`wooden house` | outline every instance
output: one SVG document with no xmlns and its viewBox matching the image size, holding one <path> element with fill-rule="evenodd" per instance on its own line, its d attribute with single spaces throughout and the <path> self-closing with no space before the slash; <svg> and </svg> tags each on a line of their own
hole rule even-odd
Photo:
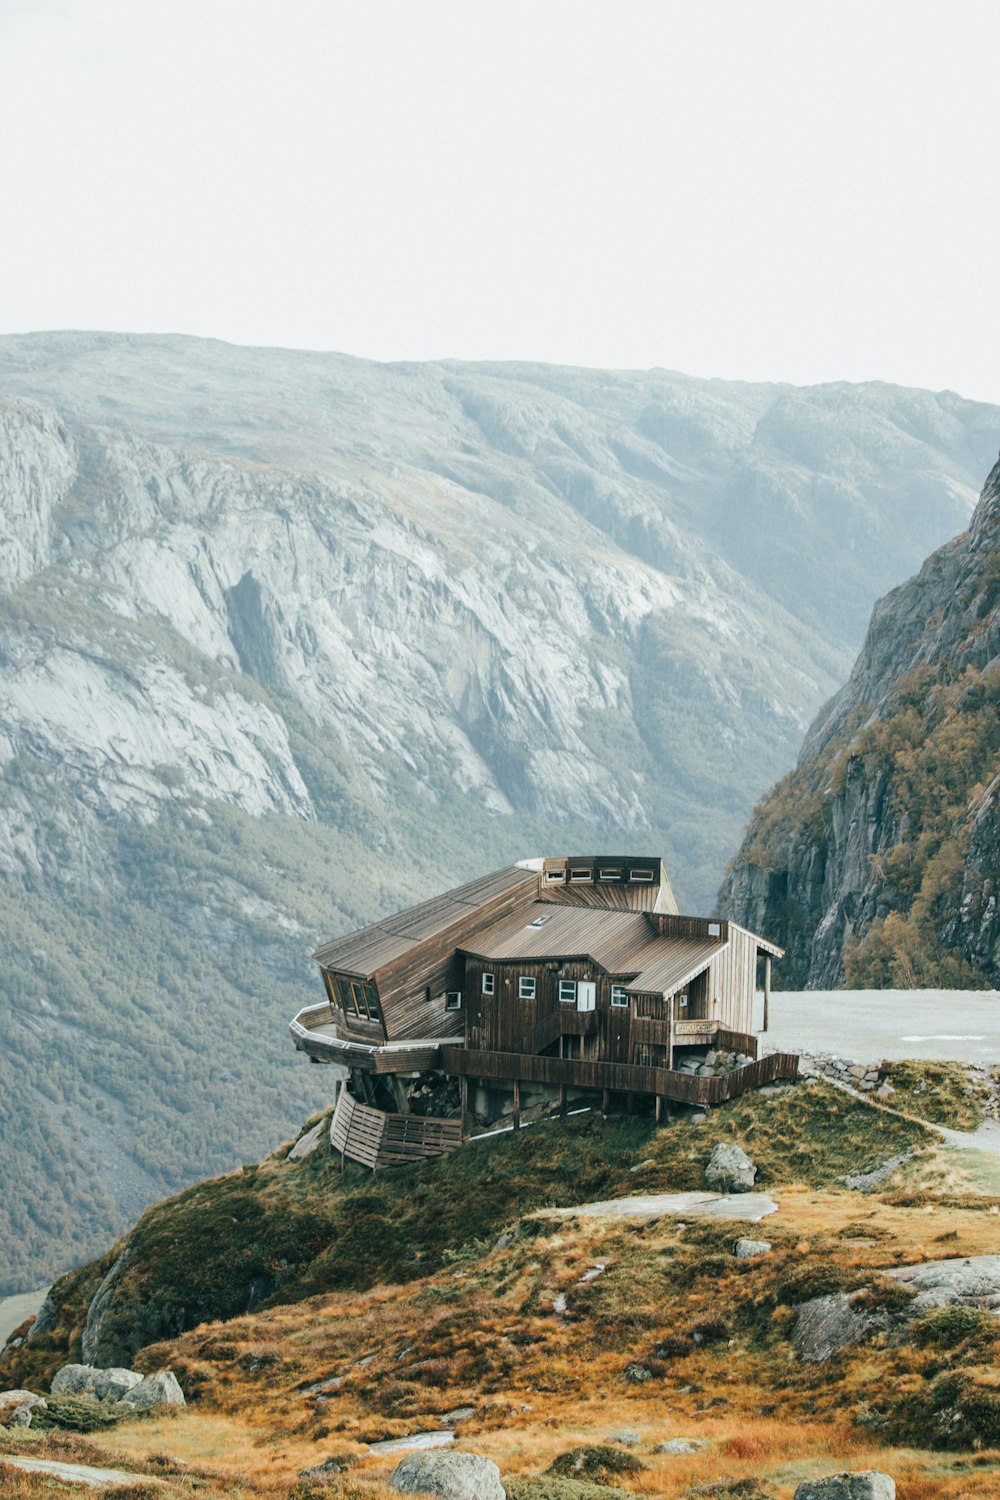
<svg viewBox="0 0 1000 1500">
<path fill-rule="evenodd" d="M 508 1112 L 517 1126 L 525 1105 L 593 1097 L 606 1110 L 615 1095 L 632 1108 L 645 1101 L 658 1115 L 671 1103 L 710 1106 L 775 1078 L 795 1075 L 798 1059 L 777 1053 L 758 1060 L 753 1024 L 754 997 L 762 970 L 766 1022 L 771 963 L 783 950 L 729 921 L 680 916 L 660 858 L 603 855 L 532 860 L 512 865 L 330 943 L 316 951 L 327 1001 L 302 1011 L 291 1024 L 296 1045 L 316 1061 L 338 1064 L 339 1091 L 331 1138 L 346 1155 L 376 1167 L 454 1148 L 472 1121 L 488 1124 Z"/>
</svg>

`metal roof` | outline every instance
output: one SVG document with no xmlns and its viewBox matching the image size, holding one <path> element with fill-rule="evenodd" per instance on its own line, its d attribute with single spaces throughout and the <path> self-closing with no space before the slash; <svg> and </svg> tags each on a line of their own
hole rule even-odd
<svg viewBox="0 0 1000 1500">
<path fill-rule="evenodd" d="M 482 905 L 505 894 L 537 889 L 537 873 L 514 866 L 506 867 L 381 920 L 322 946 L 314 952 L 313 958 L 324 967 L 366 977 L 428 939 L 446 931 L 464 918 L 473 916 Z"/>
</svg>

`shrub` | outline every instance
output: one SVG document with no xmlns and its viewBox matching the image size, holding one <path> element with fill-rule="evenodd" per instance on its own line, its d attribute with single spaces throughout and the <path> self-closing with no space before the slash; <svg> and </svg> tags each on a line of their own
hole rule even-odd
<svg viewBox="0 0 1000 1500">
<path fill-rule="evenodd" d="M 574 1448 L 561 1455 L 550 1465 L 547 1474 L 562 1477 L 586 1479 L 600 1483 L 610 1478 L 642 1472 L 646 1467 L 635 1455 L 607 1444 L 598 1444 Z"/>
</svg>

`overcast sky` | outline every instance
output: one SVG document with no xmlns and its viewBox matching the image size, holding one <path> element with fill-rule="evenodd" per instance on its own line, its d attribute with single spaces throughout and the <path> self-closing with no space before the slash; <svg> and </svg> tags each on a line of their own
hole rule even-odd
<svg viewBox="0 0 1000 1500">
<path fill-rule="evenodd" d="M 1000 401 L 997 319 L 1000 4 L 993 0 L 375 0 L 0 0 L 0 332 L 55 328 L 176 331 L 242 342 L 334 349 L 380 359 L 517 358 L 795 381 L 882 378 Z"/>
</svg>

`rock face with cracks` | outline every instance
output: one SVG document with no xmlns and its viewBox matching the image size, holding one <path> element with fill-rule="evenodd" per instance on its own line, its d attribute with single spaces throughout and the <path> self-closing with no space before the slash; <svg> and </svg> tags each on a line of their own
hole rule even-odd
<svg viewBox="0 0 1000 1500">
<path fill-rule="evenodd" d="M 756 1168 L 750 1157 L 735 1143 L 720 1142 L 714 1146 L 705 1171 L 705 1185 L 713 1191 L 725 1193 L 742 1193 L 752 1191 L 756 1176 Z"/>
</svg>

